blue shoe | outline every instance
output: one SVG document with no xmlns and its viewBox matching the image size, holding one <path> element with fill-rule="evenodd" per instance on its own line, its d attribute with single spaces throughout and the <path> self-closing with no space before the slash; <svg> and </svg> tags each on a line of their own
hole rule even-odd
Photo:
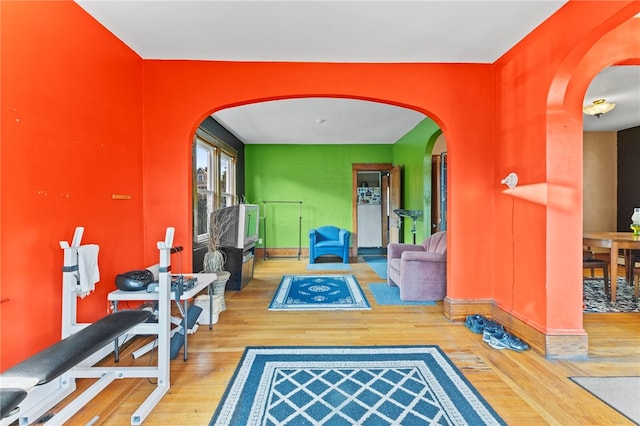
<svg viewBox="0 0 640 426">
<path fill-rule="evenodd" d="M 482 331 L 483 336 L 482 340 L 488 343 L 493 335 L 496 335 L 500 333 L 505 333 L 505 330 L 503 326 L 498 324 L 497 326 L 493 325 L 487 326 L 483 329 L 483 333 Z"/>
<path fill-rule="evenodd" d="M 468 315 L 466 318 L 465 322 L 465 326 L 475 333 L 482 333 L 482 330 L 478 331 L 477 331 L 479 327 L 477 325 L 478 322 L 485 322 L 486 318 L 481 315 L 476 314 L 472 315 Z"/>
<path fill-rule="evenodd" d="M 487 327 L 502 327 L 497 322 L 488 319 L 481 315 L 471 315 L 467 316 L 467 318 L 465 322 L 465 326 L 470 329 L 473 333 L 482 334 L 484 329 Z"/>
<path fill-rule="evenodd" d="M 529 349 L 529 345 L 522 341 L 516 337 L 508 333 L 504 332 L 497 332 L 490 335 L 487 343 L 492 347 L 499 350 L 508 349 L 519 352 Z M 484 341 L 484 334 L 483 339 Z"/>
</svg>

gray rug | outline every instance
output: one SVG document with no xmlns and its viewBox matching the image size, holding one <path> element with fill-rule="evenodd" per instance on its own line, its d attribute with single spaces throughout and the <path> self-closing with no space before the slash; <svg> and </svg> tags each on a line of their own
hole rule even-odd
<svg viewBox="0 0 640 426">
<path fill-rule="evenodd" d="M 639 304 L 633 300 L 634 289 L 632 285 L 628 285 L 624 277 L 618 277 L 617 281 L 616 302 L 612 303 L 608 301 L 608 297 L 605 296 L 603 279 L 584 279 L 583 292 L 584 312 L 640 312 Z"/>
<path fill-rule="evenodd" d="M 640 424 L 640 377 L 634 376 L 629 377 L 570 377 L 573 381 L 637 424 Z"/>
</svg>

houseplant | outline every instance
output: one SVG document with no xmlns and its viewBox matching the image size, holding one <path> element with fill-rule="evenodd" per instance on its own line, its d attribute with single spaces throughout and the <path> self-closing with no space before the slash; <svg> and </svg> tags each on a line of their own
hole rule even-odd
<svg viewBox="0 0 640 426">
<path fill-rule="evenodd" d="M 229 216 L 220 215 L 220 210 L 216 210 L 211 213 L 208 234 L 207 251 L 205 254 L 203 264 L 203 272 L 208 273 L 217 273 L 217 279 L 213 282 L 212 313 L 217 314 L 227 309 L 224 298 L 225 287 L 230 275 L 229 271 L 224 271 L 224 266 L 226 261 L 226 257 L 224 253 L 220 248 L 221 239 L 230 222 Z"/>
<path fill-rule="evenodd" d="M 204 272 L 214 272 L 222 271 L 226 260 L 225 255 L 220 249 L 221 240 L 225 230 L 228 225 L 224 219 L 228 217 L 220 214 L 220 210 L 216 210 L 211 213 L 210 218 L 208 234 L 207 253 L 205 254 L 203 264 Z"/>
</svg>

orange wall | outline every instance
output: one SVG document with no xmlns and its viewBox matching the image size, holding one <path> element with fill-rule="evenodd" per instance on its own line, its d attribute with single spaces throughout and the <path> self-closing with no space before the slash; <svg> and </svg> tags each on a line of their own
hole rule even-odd
<svg viewBox="0 0 640 426">
<path fill-rule="evenodd" d="M 583 2 L 571 1 L 496 63 L 496 150 L 494 183 L 496 228 L 494 244 L 496 254 L 494 298 L 501 307 L 547 334 L 582 334 L 582 276 L 580 268 L 582 229 L 582 102 L 589 83 L 601 69 L 624 59 L 637 58 L 640 41 L 637 18 L 629 21 L 640 9 L 640 2 Z M 498 182 L 511 171 L 519 173 L 520 187 L 508 194 L 501 193 L 506 188 Z M 548 198 L 547 205 L 522 199 L 523 191 L 531 190 L 536 185 L 544 190 L 534 193 Z"/>
<path fill-rule="evenodd" d="M 101 278 L 95 293 L 79 301 L 79 320 L 92 321 L 105 315 L 107 308 L 106 294 L 114 288 L 114 276 L 118 272 L 140 266 L 142 259 L 142 60 L 72 2 L 44 2 L 1 1 L 1 57 L 2 71 L 1 94 L 1 190 L 0 271 L 1 371 L 59 339 L 61 330 L 61 289 L 63 253 L 58 244 L 60 240 L 71 240 L 76 226 L 85 226 L 83 242 L 100 244 L 99 262 Z M 114 201 L 111 194 L 126 194 L 132 196 L 130 201 Z M 150 238 L 164 239 L 164 229 Z"/>
<path fill-rule="evenodd" d="M 60 332 L 60 296 L 62 253 L 57 241 L 71 239 L 75 225 L 86 226 L 85 241 L 101 245 L 100 267 L 102 280 L 96 293 L 80 302 L 80 320 L 89 321 L 104 315 L 115 273 L 157 262 L 156 242 L 163 239 L 166 226 L 176 226 L 175 245 L 191 246 L 191 142 L 195 128 L 211 111 L 248 102 L 294 96 L 344 96 L 383 101 L 417 109 L 437 121 L 446 136 L 450 163 L 448 297 L 455 299 L 494 298 L 505 309 L 541 330 L 563 334 L 582 333 L 578 250 L 581 231 L 581 138 L 580 102 L 589 80 L 605 64 L 613 37 L 592 48 L 600 36 L 632 16 L 640 2 L 572 2 L 494 65 L 460 64 L 322 64 L 143 61 L 72 2 L 1 2 L 2 79 L 0 289 L 2 370 L 57 340 Z M 520 172 L 522 184 L 545 182 L 568 186 L 580 202 L 575 210 L 554 209 L 504 195 L 499 181 L 510 171 Z M 130 201 L 113 201 L 112 194 L 132 195 Z M 190 251 L 185 250 L 183 264 L 191 264 Z M 585 53 L 594 57 L 580 62 Z"/>
<path fill-rule="evenodd" d="M 493 130 L 492 75 L 490 65 L 464 64 L 376 64 L 244 63 L 175 61 L 145 61 L 145 108 L 144 115 L 145 137 L 145 210 L 157 212 L 145 222 L 148 230 L 168 224 L 176 225 L 176 244 L 188 244 L 192 220 L 189 205 L 191 136 L 198 124 L 210 112 L 232 105 L 281 97 L 312 96 L 338 96 L 377 100 L 414 108 L 428 115 L 442 127 L 453 163 L 449 182 L 453 190 L 449 197 L 449 210 L 455 212 L 449 220 L 451 235 L 458 240 L 449 250 L 452 266 L 449 270 L 449 295 L 491 298 L 491 251 L 487 247 L 485 234 L 468 231 L 468 223 L 480 223 L 487 232 L 492 229 L 492 206 L 485 196 L 492 190 L 492 134 Z M 464 267 L 465 259 L 475 259 L 473 268 Z M 147 238 L 145 245 L 151 247 L 152 239 Z M 488 105 L 487 109 L 478 109 L 477 105 Z M 149 260 L 154 255 L 149 251 L 146 256 Z"/>
</svg>

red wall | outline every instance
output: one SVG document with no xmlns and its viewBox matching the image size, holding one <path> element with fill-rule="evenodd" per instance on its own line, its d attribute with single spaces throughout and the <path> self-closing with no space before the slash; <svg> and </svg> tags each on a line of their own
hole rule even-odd
<svg viewBox="0 0 640 426">
<path fill-rule="evenodd" d="M 79 301 L 79 320 L 92 321 L 105 315 L 107 310 L 106 294 L 114 288 L 114 277 L 117 272 L 141 266 L 143 225 L 142 197 L 142 60 L 72 2 L 2 1 L 1 6 L 1 60 L 2 66 L 1 99 L 1 178 L 0 331 L 1 371 L 60 339 L 61 288 L 63 253 L 59 246 L 59 240 L 71 240 L 76 226 L 85 226 L 83 242 L 99 244 L 101 281 L 93 295 Z M 130 201 L 112 201 L 112 194 L 131 195 Z M 164 229 L 149 238 L 164 239 Z"/>
<path fill-rule="evenodd" d="M 156 242 L 163 239 L 166 226 L 176 226 L 175 245 L 191 246 L 191 139 L 197 125 L 212 111 L 236 104 L 294 96 L 345 96 L 393 103 L 422 111 L 438 122 L 446 136 L 450 161 L 448 298 L 459 299 L 495 299 L 500 306 L 543 331 L 558 334 L 583 334 L 578 250 L 581 231 L 581 102 L 588 83 L 598 69 L 609 64 L 607 56 L 628 56 L 628 51 L 611 55 L 613 41 L 599 38 L 637 13 L 639 2 L 571 2 L 494 65 L 460 64 L 322 64 L 143 61 L 72 2 L 2 2 L 2 109 L 0 279 L 1 371 L 58 339 L 60 331 L 60 296 L 62 253 L 57 241 L 71 239 L 75 226 L 86 226 L 85 241 L 100 244 L 101 283 L 94 294 L 80 302 L 80 321 L 90 321 L 106 314 L 106 297 L 116 273 L 157 262 Z M 544 182 L 568 188 L 576 209 L 552 208 L 503 194 L 499 182 L 510 170 L 520 173 L 522 185 Z M 128 201 L 111 200 L 113 194 L 131 195 Z M 622 44 L 640 42 L 627 34 Z M 190 264 L 190 253 L 186 249 L 183 264 Z"/>
</svg>

